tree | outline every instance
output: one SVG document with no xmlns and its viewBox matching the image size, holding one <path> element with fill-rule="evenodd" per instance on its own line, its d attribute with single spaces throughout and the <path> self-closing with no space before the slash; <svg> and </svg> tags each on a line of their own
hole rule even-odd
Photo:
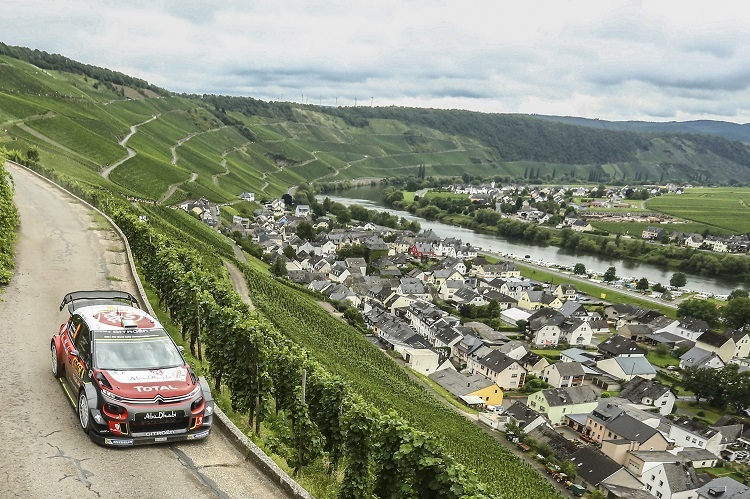
<svg viewBox="0 0 750 499">
<path fill-rule="evenodd" d="M 586 273 L 586 268 L 584 264 L 582 263 L 576 263 L 574 267 L 574 274 L 579 275 L 587 274 Z"/>
<path fill-rule="evenodd" d="M 670 352 L 671 351 L 669 346 L 665 343 L 660 343 L 655 349 L 655 353 L 659 356 L 663 357 L 667 356 Z"/>
<path fill-rule="evenodd" d="M 284 257 L 288 260 L 292 260 L 296 259 L 296 253 L 295 249 L 292 245 L 288 244 L 288 245 L 284 247 L 283 252 Z"/>
<path fill-rule="evenodd" d="M 717 307 L 712 303 L 704 300 L 690 299 L 683 301 L 678 307 L 677 312 L 678 318 L 691 317 L 704 320 L 711 325 L 717 324 L 719 319 L 720 313 Z"/>
<path fill-rule="evenodd" d="M 687 283 L 687 278 L 685 273 L 681 272 L 677 272 L 672 275 L 670 281 L 670 285 L 679 288 L 684 287 Z"/>
<path fill-rule="evenodd" d="M 315 230 L 311 223 L 306 221 L 301 221 L 297 227 L 296 231 L 296 235 L 302 239 L 306 240 L 310 240 L 314 239 L 315 235 Z"/>
<path fill-rule="evenodd" d="M 728 298 L 729 302 L 735 298 L 743 297 L 745 298 L 750 297 L 750 293 L 745 289 L 744 289 L 739 288 L 734 290 L 729 294 Z"/>
<path fill-rule="evenodd" d="M 337 222 L 341 225 L 346 225 L 350 223 L 351 221 L 351 216 L 350 211 L 346 208 L 343 209 L 338 211 L 336 218 Z"/>
<path fill-rule="evenodd" d="M 750 298 L 744 297 L 737 297 L 727 302 L 727 304 L 722 308 L 721 312 L 724 322 L 727 327 L 737 329 L 742 327 L 750 323 Z"/>
<path fill-rule="evenodd" d="M 637 283 L 636 285 L 636 289 L 641 291 L 645 291 L 649 289 L 649 282 L 647 278 L 646 277 L 642 277 Z"/>
<path fill-rule="evenodd" d="M 279 277 L 286 275 L 286 259 L 282 256 L 278 256 L 271 266 L 270 270 L 273 275 Z"/>
<path fill-rule="evenodd" d="M 688 367 L 683 373 L 683 378 L 682 385 L 685 390 L 693 392 L 697 403 L 701 398 L 708 399 L 713 398 L 716 393 L 716 375 L 717 371 L 713 369 L 696 367 Z"/>
<path fill-rule="evenodd" d="M 616 269 L 614 266 L 610 266 L 605 272 L 603 276 L 603 280 L 606 282 L 611 282 L 615 280 L 616 278 Z"/>
</svg>

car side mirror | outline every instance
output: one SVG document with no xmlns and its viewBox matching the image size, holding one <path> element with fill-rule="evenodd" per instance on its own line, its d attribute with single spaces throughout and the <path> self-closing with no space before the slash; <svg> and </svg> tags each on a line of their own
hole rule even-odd
<svg viewBox="0 0 750 499">
<path fill-rule="evenodd" d="M 182 354 L 184 351 L 184 347 L 180 345 L 181 346 L 177 346 L 178 351 Z"/>
<path fill-rule="evenodd" d="M 80 358 L 80 355 L 78 350 L 76 349 L 74 349 L 70 351 L 70 355 L 75 357 Z"/>
</svg>

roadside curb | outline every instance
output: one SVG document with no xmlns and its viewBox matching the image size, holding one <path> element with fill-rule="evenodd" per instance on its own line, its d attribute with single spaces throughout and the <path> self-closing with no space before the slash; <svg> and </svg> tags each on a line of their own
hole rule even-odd
<svg viewBox="0 0 750 499">
<path fill-rule="evenodd" d="M 312 495 L 297 483 L 239 429 L 219 407 L 215 406 L 215 420 L 231 442 L 239 451 L 245 454 L 245 458 L 250 460 L 270 479 L 280 485 L 282 489 L 294 498 L 305 499 L 313 499 Z M 141 299 L 141 302 L 152 316 L 156 316 L 155 312 L 148 299 L 137 272 L 129 243 L 124 234 L 110 217 L 88 202 L 51 180 L 25 166 L 11 161 L 6 161 L 14 166 L 21 168 L 33 174 L 59 189 L 105 218 L 115 231 L 123 242 L 127 257 L 131 275 Z"/>
<path fill-rule="evenodd" d="M 239 450 L 245 452 L 247 458 L 251 460 L 266 475 L 280 485 L 282 489 L 293 497 L 301 499 L 313 499 L 312 495 L 297 483 L 269 457 L 238 428 L 220 408 L 216 407 L 215 410 L 216 421 L 220 422 L 222 427 L 225 431 L 227 436 Z"/>
</svg>

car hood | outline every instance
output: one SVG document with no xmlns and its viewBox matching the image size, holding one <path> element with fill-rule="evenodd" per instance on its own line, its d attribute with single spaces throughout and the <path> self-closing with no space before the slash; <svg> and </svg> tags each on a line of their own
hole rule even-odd
<svg viewBox="0 0 750 499">
<path fill-rule="evenodd" d="M 111 383 L 114 392 L 118 395 L 130 398 L 152 398 L 159 394 L 165 397 L 173 397 L 183 395 L 190 392 L 195 388 L 187 366 L 171 368 L 146 370 L 129 370 L 125 371 L 113 370 L 107 370 L 103 371 Z"/>
</svg>

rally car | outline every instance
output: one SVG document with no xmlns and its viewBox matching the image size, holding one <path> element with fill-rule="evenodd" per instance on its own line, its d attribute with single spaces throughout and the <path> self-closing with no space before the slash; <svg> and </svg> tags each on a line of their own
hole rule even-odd
<svg viewBox="0 0 750 499">
<path fill-rule="evenodd" d="M 119 291 L 76 291 L 65 295 L 60 306 L 61 312 L 66 305 L 70 316 L 51 340 L 52 371 L 75 408 L 81 428 L 97 443 L 114 446 L 123 446 L 207 438 L 212 425 L 214 403 L 207 380 L 196 375 L 184 359 L 182 351 L 156 319 L 138 307 L 138 302 L 130 293 Z"/>
</svg>

